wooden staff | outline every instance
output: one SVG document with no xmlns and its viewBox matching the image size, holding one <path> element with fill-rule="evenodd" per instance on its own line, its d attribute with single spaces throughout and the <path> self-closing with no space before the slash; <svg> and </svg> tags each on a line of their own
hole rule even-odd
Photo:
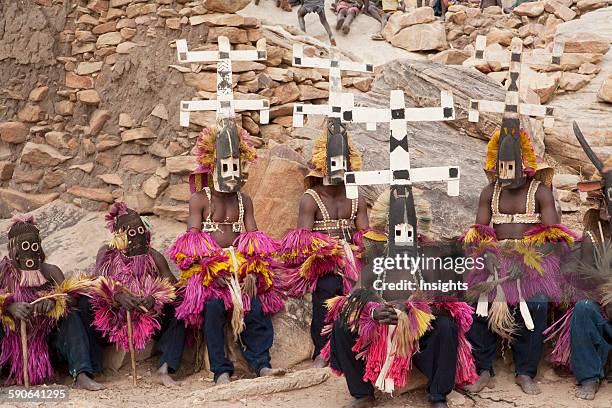
<svg viewBox="0 0 612 408">
<path fill-rule="evenodd" d="M 26 321 L 22 320 L 21 319 L 20 324 L 21 341 L 22 353 L 22 360 L 23 376 L 23 380 L 25 387 L 30 387 L 29 378 L 29 371 L 28 373 L 29 362 L 27 346 L 27 338 Z"/>
<path fill-rule="evenodd" d="M 133 385 L 136 386 L 136 365 L 135 352 L 133 342 L 133 336 L 132 325 L 131 314 L 129 310 L 127 312 L 126 310 L 127 318 L 128 341 L 129 346 L 131 362 L 133 381 Z"/>
</svg>

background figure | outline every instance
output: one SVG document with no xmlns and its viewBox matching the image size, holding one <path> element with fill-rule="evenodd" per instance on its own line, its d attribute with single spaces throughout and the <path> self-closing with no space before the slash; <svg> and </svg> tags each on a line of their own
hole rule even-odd
<svg viewBox="0 0 612 408">
<path fill-rule="evenodd" d="M 324 7 L 325 5 L 325 0 L 302 0 L 302 4 L 298 12 L 298 18 L 300 29 L 304 32 L 306 32 L 306 28 L 305 21 L 304 17 L 310 13 L 314 13 L 318 14 L 321 23 L 325 29 L 329 37 L 331 45 L 336 45 L 336 42 L 334 38 L 329 24 L 326 18 Z"/>
<path fill-rule="evenodd" d="M 405 4 L 403 0 L 375 0 L 365 7 L 365 13 L 366 13 L 381 23 L 380 32 L 375 34 L 370 38 L 373 40 L 384 40 L 382 33 L 391 15 L 398 11 L 405 11 Z"/>
<path fill-rule="evenodd" d="M 285 11 L 291 12 L 292 10 L 292 5 L 300 4 L 299 3 L 299 1 L 290 2 L 289 0 L 276 0 L 276 6 L 280 8 Z M 255 5 L 259 5 L 260 1 L 261 0 L 255 0 Z"/>
<path fill-rule="evenodd" d="M 342 29 L 344 34 L 348 34 L 350 31 L 350 26 L 356 17 L 361 11 L 365 6 L 365 8 L 369 7 L 369 0 L 335 0 L 333 7 L 337 15 L 336 31 Z"/>
</svg>

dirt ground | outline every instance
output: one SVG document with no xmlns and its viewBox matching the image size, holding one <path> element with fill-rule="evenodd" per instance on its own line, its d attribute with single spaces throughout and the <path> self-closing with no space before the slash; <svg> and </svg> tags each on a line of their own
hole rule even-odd
<svg viewBox="0 0 612 408">
<path fill-rule="evenodd" d="M 206 402 L 197 394 L 213 385 L 211 376 L 204 371 L 184 377 L 179 377 L 181 384 L 179 388 L 165 389 L 153 383 L 151 373 L 155 370 L 156 357 L 138 364 L 138 386 L 133 389 L 129 366 L 125 366 L 117 373 L 99 378 L 107 387 L 106 391 L 90 392 L 79 390 L 70 390 L 70 402 L 47 404 L 37 404 L 37 406 L 87 408 L 92 407 L 172 407 L 259 408 L 285 407 L 290 408 L 330 408 L 341 407 L 352 399 L 347 391 L 344 379 L 331 374 L 327 380 L 317 386 L 274 394 L 219 402 Z M 573 396 L 575 389 L 573 378 L 565 375 L 560 376 L 547 364 L 542 365 L 537 379 L 543 393 L 537 396 L 525 396 L 514 383 L 510 363 L 498 360 L 494 388 L 484 390 L 480 395 L 465 395 L 455 391 L 449 397 L 451 407 L 480 408 L 506 408 L 510 407 L 527 408 L 533 407 L 542 408 L 612 408 L 612 384 L 603 384 L 594 401 L 581 401 Z M 422 387 L 395 398 L 379 397 L 377 406 L 388 408 L 410 407 L 419 408 L 428 408 L 426 391 Z M 0 400 L 0 408 L 34 406 L 31 404 L 3 404 Z M 303 363 L 298 369 L 308 369 L 311 363 Z M 237 382 L 236 389 L 240 389 L 241 385 Z M 71 380 L 66 378 L 66 385 Z"/>
</svg>

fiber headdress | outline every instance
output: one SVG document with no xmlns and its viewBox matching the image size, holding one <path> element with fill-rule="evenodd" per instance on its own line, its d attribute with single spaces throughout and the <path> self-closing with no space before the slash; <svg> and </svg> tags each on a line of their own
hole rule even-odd
<svg viewBox="0 0 612 408">
<path fill-rule="evenodd" d="M 379 196 L 373 205 L 370 214 L 370 221 L 371 227 L 377 230 L 384 231 L 388 231 L 388 225 L 389 205 L 390 197 L 389 188 L 386 188 Z M 417 216 L 417 226 L 418 230 L 422 231 L 426 234 L 430 229 L 433 216 L 430 203 L 419 190 L 413 189 L 413 192 L 415 200 L 415 208 Z"/>
<path fill-rule="evenodd" d="M 198 136 L 196 144 L 197 169 L 190 175 L 190 185 L 191 193 L 201 191 L 204 187 L 208 186 L 209 175 L 212 175 L 217 161 L 216 152 L 216 142 L 218 130 L 222 126 L 220 122 L 215 127 L 203 129 Z M 240 160 L 242 164 L 243 180 L 246 180 L 248 167 L 257 157 L 256 149 L 250 145 L 248 132 L 239 126 L 238 131 L 240 142 Z"/>
<path fill-rule="evenodd" d="M 521 128 L 519 137 L 521 154 L 523 168 L 522 170 L 525 177 L 534 177 L 550 187 L 552 186 L 552 179 L 555 171 L 549 165 L 544 162 L 538 161 L 534 148 L 529 136 L 524 129 Z M 487 150 L 485 168 L 485 173 L 490 183 L 497 180 L 497 164 L 500 144 L 501 130 L 496 130 L 487 144 Z"/>
<path fill-rule="evenodd" d="M 304 179 L 304 184 L 306 189 L 310 188 L 321 183 L 323 178 L 329 175 L 327 161 L 328 163 L 327 151 L 328 131 L 326 130 L 315 140 L 312 153 L 312 157 L 309 163 L 311 169 Z M 347 135 L 349 155 L 348 171 L 359 171 L 362 167 L 362 155 L 352 142 L 351 137 Z M 327 125 L 324 127 L 327 129 Z"/>
</svg>

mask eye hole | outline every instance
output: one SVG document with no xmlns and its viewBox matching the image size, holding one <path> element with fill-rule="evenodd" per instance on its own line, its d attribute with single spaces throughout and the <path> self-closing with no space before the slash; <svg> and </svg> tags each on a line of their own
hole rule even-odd
<svg viewBox="0 0 612 408">
<path fill-rule="evenodd" d="M 233 169 L 234 171 L 238 171 L 238 166 L 235 162 L 233 165 Z"/>
<path fill-rule="evenodd" d="M 38 243 L 36 242 L 35 242 L 31 244 L 31 250 L 35 252 L 38 252 L 40 247 Z"/>
<path fill-rule="evenodd" d="M 137 233 L 135 229 L 129 229 L 128 232 L 128 236 L 132 237 L 136 236 Z"/>
<path fill-rule="evenodd" d="M 224 173 L 228 171 L 228 167 L 227 164 L 224 163 L 222 166 L 222 170 Z"/>
<path fill-rule="evenodd" d="M 140 226 L 139 226 L 137 230 L 138 232 L 138 234 L 143 235 L 145 231 L 144 227 Z"/>
<path fill-rule="evenodd" d="M 21 244 L 21 248 L 23 251 L 27 251 L 29 250 L 31 246 L 29 242 L 30 241 L 23 241 Z"/>
</svg>

